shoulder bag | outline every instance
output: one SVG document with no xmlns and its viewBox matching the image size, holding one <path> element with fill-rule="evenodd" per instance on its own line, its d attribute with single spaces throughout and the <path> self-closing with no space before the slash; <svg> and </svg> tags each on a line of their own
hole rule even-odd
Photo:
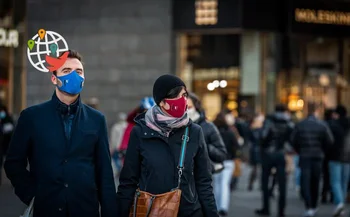
<svg viewBox="0 0 350 217">
<path fill-rule="evenodd" d="M 135 194 L 133 206 L 131 208 L 129 217 L 160 217 L 158 216 L 167 217 L 177 217 L 181 198 L 181 191 L 180 187 L 182 174 L 184 167 L 185 154 L 186 150 L 187 143 L 189 140 L 189 136 L 188 138 L 189 130 L 186 126 L 185 133 L 182 137 L 182 141 L 181 152 L 178 167 L 178 183 L 177 187 L 168 192 L 161 194 L 156 194 L 156 195 L 137 189 Z"/>
</svg>

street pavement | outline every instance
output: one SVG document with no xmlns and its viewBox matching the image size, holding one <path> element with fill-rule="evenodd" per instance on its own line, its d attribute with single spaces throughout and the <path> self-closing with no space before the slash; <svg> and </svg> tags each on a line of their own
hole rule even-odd
<svg viewBox="0 0 350 217">
<path fill-rule="evenodd" d="M 258 189 L 259 187 L 257 183 L 256 183 L 254 191 L 250 192 L 246 191 L 248 180 L 249 167 L 248 169 L 245 165 L 242 170 L 243 174 L 239 181 L 238 189 L 232 193 L 231 198 L 231 204 L 229 213 L 228 217 L 255 217 L 254 212 L 255 209 L 260 207 L 261 203 L 261 195 Z M 17 198 L 14 194 L 9 181 L 5 179 L 2 186 L 0 188 L 0 217 L 18 217 L 24 211 L 25 207 Z M 293 190 L 293 186 L 289 186 L 287 205 L 286 216 L 291 217 L 301 217 L 304 209 L 303 204 L 300 200 L 297 193 Z M 317 217 L 331 217 L 333 206 L 331 205 L 321 205 Z M 271 208 L 272 213 L 272 217 L 276 216 L 275 211 L 277 208 L 276 199 L 272 199 Z"/>
</svg>

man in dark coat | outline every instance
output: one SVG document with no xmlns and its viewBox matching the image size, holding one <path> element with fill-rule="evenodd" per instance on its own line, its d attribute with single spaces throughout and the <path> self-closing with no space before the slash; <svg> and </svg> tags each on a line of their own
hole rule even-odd
<svg viewBox="0 0 350 217">
<path fill-rule="evenodd" d="M 14 187 L 16 195 L 27 205 L 34 199 L 34 217 L 99 217 L 113 217 L 117 217 L 116 204 L 116 192 L 110 158 L 106 121 L 104 115 L 92 108 L 82 103 L 79 94 L 82 89 L 84 80 L 84 72 L 80 55 L 74 51 L 68 51 L 69 55 L 64 65 L 52 73 L 51 80 L 56 88 L 51 100 L 25 109 L 21 113 L 11 141 L 5 165 L 5 170 Z M 27 171 L 27 160 L 31 168 Z"/>
<path fill-rule="evenodd" d="M 268 186 L 269 180 L 270 175 L 271 177 L 271 169 L 276 167 L 276 174 L 277 180 L 279 187 L 279 193 L 278 210 L 277 217 L 285 217 L 285 212 L 284 214 L 286 203 L 286 173 L 285 146 L 288 141 L 289 143 L 290 136 L 293 130 L 293 124 L 288 114 L 287 108 L 283 105 L 277 105 L 275 109 L 275 113 L 267 117 L 265 121 L 261 134 L 262 141 L 261 142 L 261 150 L 262 172 L 262 180 L 263 202 L 263 208 L 255 211 L 256 214 L 262 216 L 270 215 L 270 194 Z"/>
<path fill-rule="evenodd" d="M 321 178 L 323 162 L 326 152 L 329 151 L 334 141 L 333 136 L 331 131 L 325 123 L 319 120 L 320 116 L 320 109 L 314 104 L 309 104 L 309 116 L 304 120 L 297 124 L 291 136 L 291 143 L 295 150 L 299 154 L 300 158 L 299 164 L 301 171 L 301 188 L 306 210 L 304 217 L 311 217 L 316 214 L 319 197 L 319 181 Z"/>
</svg>

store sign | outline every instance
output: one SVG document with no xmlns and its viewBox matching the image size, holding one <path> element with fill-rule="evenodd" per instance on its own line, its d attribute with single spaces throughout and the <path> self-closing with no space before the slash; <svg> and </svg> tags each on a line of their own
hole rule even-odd
<svg viewBox="0 0 350 217">
<path fill-rule="evenodd" d="M 297 22 L 308 23 L 322 24 L 339 25 L 345 25 L 350 26 L 350 12 L 330 11 L 326 10 L 322 10 L 304 9 L 296 8 L 295 11 L 295 19 Z"/>
<path fill-rule="evenodd" d="M 239 79 L 239 69 L 236 67 L 232 67 L 228 68 L 214 68 L 198 69 L 194 70 L 194 79 L 197 80 L 213 80 L 218 79 L 220 78 L 229 80 L 232 79 Z"/>
<path fill-rule="evenodd" d="M 218 0 L 196 0 L 195 5 L 195 12 L 196 16 L 195 19 L 195 23 L 198 25 L 213 25 L 217 24 L 218 20 Z"/>
<path fill-rule="evenodd" d="M 322 36 L 337 36 L 342 37 L 350 35 L 350 2 L 330 1 L 326 4 L 321 1 L 317 0 L 311 0 L 307 1 L 301 0 L 290 0 L 290 16 L 288 25 L 289 27 L 289 31 L 293 33 L 310 34 Z"/>
<path fill-rule="evenodd" d="M 18 47 L 19 41 L 19 34 L 17 30 L 0 28 L 0 47 L 14 47 L 14 48 Z"/>
</svg>

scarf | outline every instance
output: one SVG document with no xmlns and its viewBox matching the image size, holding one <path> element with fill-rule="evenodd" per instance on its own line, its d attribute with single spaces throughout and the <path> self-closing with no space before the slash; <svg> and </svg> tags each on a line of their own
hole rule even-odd
<svg viewBox="0 0 350 217">
<path fill-rule="evenodd" d="M 166 137 L 169 137 L 171 130 L 185 126 L 189 123 L 189 118 L 186 112 L 181 118 L 177 118 L 169 116 L 164 113 L 159 106 L 155 105 L 145 113 L 145 121 L 147 126 L 152 129 L 160 133 Z"/>
</svg>

